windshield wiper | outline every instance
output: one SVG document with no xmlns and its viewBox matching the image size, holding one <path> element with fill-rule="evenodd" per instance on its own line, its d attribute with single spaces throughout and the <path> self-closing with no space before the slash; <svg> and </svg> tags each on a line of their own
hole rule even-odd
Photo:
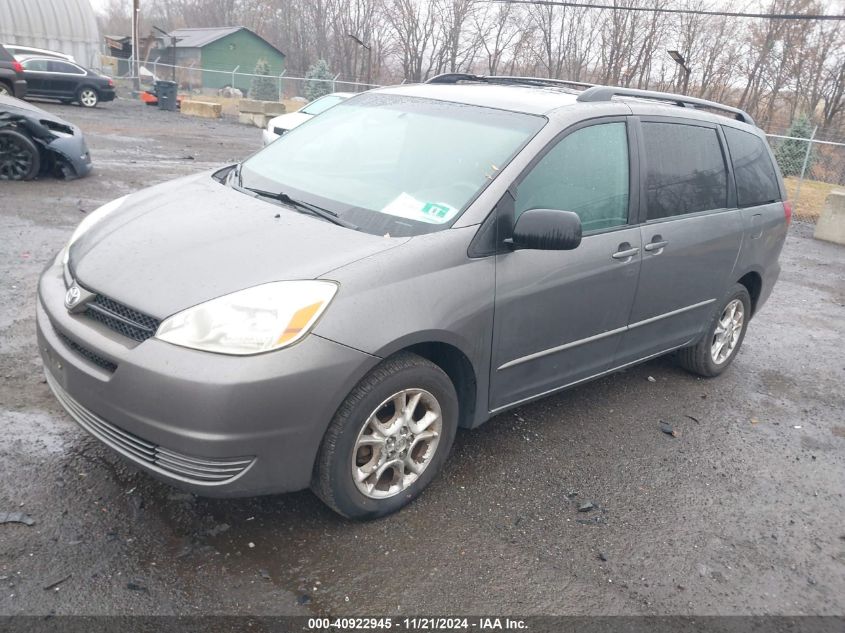
<svg viewBox="0 0 845 633">
<path fill-rule="evenodd" d="M 249 187 L 242 187 L 244 190 L 249 191 L 259 196 L 275 200 L 292 207 L 300 211 L 308 213 L 329 221 L 337 225 L 356 230 L 360 227 L 341 218 L 337 213 L 313 204 L 300 200 L 295 199 L 284 192 L 271 192 Z"/>
</svg>

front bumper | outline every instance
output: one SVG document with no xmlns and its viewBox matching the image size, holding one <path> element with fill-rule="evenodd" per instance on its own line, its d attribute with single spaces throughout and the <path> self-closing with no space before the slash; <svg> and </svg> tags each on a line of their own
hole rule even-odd
<svg viewBox="0 0 845 633">
<path fill-rule="evenodd" d="M 114 89 L 108 88 L 99 88 L 98 91 L 98 95 L 99 101 L 103 102 L 107 102 L 112 101 L 116 98 L 116 93 Z"/>
<path fill-rule="evenodd" d="M 22 78 L 23 79 L 15 79 L 13 82 L 13 92 L 15 97 L 19 99 L 24 99 L 27 93 L 28 87 L 26 80 Z"/>
<path fill-rule="evenodd" d="M 246 496 L 299 490 L 308 487 L 315 458 L 323 435 L 335 411 L 357 381 L 377 363 L 380 359 L 312 334 L 286 350 L 248 357 L 226 356 L 182 348 L 151 338 L 139 344 L 80 314 L 71 314 L 64 308 L 65 285 L 61 266 L 53 264 L 44 271 L 40 280 L 37 307 L 38 344 L 50 386 L 70 415 L 84 428 L 122 455 L 154 476 L 186 490 L 207 496 Z"/>
</svg>

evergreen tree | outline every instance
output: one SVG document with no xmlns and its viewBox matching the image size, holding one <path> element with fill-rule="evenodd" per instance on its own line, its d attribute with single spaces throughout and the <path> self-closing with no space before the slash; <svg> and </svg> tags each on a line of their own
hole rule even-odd
<svg viewBox="0 0 845 633">
<path fill-rule="evenodd" d="M 307 81 L 304 90 L 304 95 L 310 102 L 333 91 L 333 75 L 326 60 L 320 59 L 310 67 L 306 73 L 306 78 L 313 81 Z"/>
<path fill-rule="evenodd" d="M 269 76 L 270 72 L 270 67 L 269 62 L 265 59 L 259 59 L 254 70 L 254 74 L 263 76 L 253 76 L 249 92 L 249 98 L 262 101 L 279 101 L 278 87 L 275 80 Z"/>
<path fill-rule="evenodd" d="M 808 141 L 789 139 L 783 139 L 775 150 L 775 157 L 784 177 L 800 175 L 807 151 Z M 807 115 L 801 113 L 792 123 L 786 133 L 787 137 L 804 138 L 810 138 L 814 126 Z M 810 152 L 807 158 L 807 172 L 809 172 L 812 165 L 816 158 L 816 153 L 810 143 Z"/>
</svg>

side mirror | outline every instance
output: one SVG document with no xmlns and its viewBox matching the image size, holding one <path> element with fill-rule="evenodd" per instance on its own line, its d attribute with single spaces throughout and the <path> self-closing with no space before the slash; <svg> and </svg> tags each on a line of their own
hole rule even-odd
<svg viewBox="0 0 845 633">
<path fill-rule="evenodd" d="M 571 250 L 577 248 L 580 244 L 582 236 L 582 226 L 579 216 L 574 212 L 549 209 L 528 209 L 521 214 L 517 220 L 514 229 L 512 239 L 506 241 L 515 249 L 554 250 Z"/>
</svg>

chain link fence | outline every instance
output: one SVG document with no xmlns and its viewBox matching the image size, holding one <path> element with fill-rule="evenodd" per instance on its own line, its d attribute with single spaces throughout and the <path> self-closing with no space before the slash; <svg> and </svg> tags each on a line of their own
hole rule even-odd
<svg viewBox="0 0 845 633">
<path fill-rule="evenodd" d="M 809 138 L 803 138 L 771 134 L 767 136 L 785 180 L 788 196 L 793 205 L 793 217 L 799 221 L 815 223 L 823 211 L 827 195 L 836 189 L 845 189 L 845 143 L 818 139 L 815 128 Z"/>
</svg>

